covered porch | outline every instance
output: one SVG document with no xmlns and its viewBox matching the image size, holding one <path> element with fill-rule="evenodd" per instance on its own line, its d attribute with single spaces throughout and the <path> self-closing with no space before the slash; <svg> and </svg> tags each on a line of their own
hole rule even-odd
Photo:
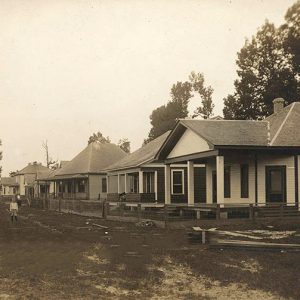
<svg viewBox="0 0 300 300">
<path fill-rule="evenodd" d="M 298 172 L 299 158 L 297 153 L 288 152 L 283 149 L 265 149 L 264 147 L 255 149 L 220 149 L 207 151 L 178 157 L 166 158 L 165 163 L 165 204 L 172 204 L 176 203 L 175 198 L 176 194 L 182 194 L 183 198 L 182 202 L 192 206 L 197 206 L 200 202 L 202 206 L 220 205 L 221 208 L 247 206 L 251 205 L 262 206 L 280 204 L 284 204 L 290 206 L 298 206 L 299 200 L 299 183 Z M 195 177 L 195 166 L 201 164 L 205 165 L 205 178 Z M 197 192 L 203 185 L 205 183 L 205 191 L 206 197 L 205 201 L 199 201 Z M 179 166 L 174 173 L 174 165 L 186 165 L 186 171 L 181 173 Z M 186 173 L 187 178 L 184 177 Z M 187 184 L 186 188 L 183 186 Z"/>
<path fill-rule="evenodd" d="M 108 187 L 107 200 L 110 201 L 138 202 L 158 202 L 158 170 L 144 168 L 140 168 L 136 169 L 130 169 L 125 171 L 113 172 L 108 173 L 107 178 L 107 189 Z"/>
</svg>

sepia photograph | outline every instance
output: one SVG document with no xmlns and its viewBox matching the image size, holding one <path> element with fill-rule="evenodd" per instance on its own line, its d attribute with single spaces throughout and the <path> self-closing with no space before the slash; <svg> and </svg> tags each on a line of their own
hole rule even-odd
<svg viewBox="0 0 300 300">
<path fill-rule="evenodd" d="M 86 300 L 94 299 L 115 300 L 222 300 L 233 299 L 300 300 L 300 4 L 300 0 L 0 0 L 0 300 Z"/>
</svg>

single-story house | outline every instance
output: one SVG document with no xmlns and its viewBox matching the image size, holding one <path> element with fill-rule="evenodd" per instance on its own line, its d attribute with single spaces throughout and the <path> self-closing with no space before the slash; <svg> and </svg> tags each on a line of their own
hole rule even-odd
<svg viewBox="0 0 300 300">
<path fill-rule="evenodd" d="M 12 196 L 16 195 L 17 187 L 18 189 L 18 184 L 15 179 L 16 178 L 10 177 L 1 177 L 0 180 L 0 196 Z"/>
<path fill-rule="evenodd" d="M 76 156 L 70 161 L 63 164 L 60 168 L 56 170 L 47 178 L 40 178 L 44 181 L 52 181 L 54 184 L 54 191 L 53 193 L 55 198 L 68 199 L 89 200 L 106 199 L 107 188 L 105 167 L 125 157 L 127 154 L 115 144 L 109 143 L 92 142 Z"/>
<path fill-rule="evenodd" d="M 107 168 L 108 182 L 108 190 L 107 201 L 119 201 L 121 195 L 125 194 L 124 198 L 122 195 L 122 201 L 130 202 L 165 203 L 165 167 L 164 160 L 155 158 L 159 150 L 168 138 L 170 131 L 169 131 L 155 139 L 121 160 Z M 181 163 L 179 164 L 175 163 L 170 165 L 170 171 L 172 174 L 172 202 L 177 203 L 185 202 L 185 195 L 187 191 L 187 163 Z M 196 180 L 200 179 L 202 185 L 206 183 L 202 180 L 205 176 L 205 166 L 202 164 L 194 164 L 195 170 L 194 175 Z M 205 197 L 203 187 L 196 191 L 197 199 Z M 183 177 L 183 186 L 177 185 L 177 181 Z"/>
<path fill-rule="evenodd" d="M 299 166 L 300 144 L 300 102 L 295 102 L 285 107 L 283 98 L 274 99 L 274 114 L 261 121 L 237 120 L 179 120 L 175 127 L 165 140 L 155 157 L 156 161 L 165 161 L 164 183 L 165 191 L 164 200 L 167 205 L 178 201 L 192 205 L 196 203 L 211 204 L 215 203 L 221 205 L 252 204 L 285 203 L 298 206 L 299 200 Z M 195 173 L 199 164 L 205 166 L 205 177 L 196 177 Z M 179 167 L 173 172 L 172 167 L 175 163 Z"/>
</svg>

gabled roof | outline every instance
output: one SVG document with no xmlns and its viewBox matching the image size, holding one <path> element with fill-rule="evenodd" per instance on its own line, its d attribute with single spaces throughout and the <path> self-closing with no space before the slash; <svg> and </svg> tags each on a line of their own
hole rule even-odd
<svg viewBox="0 0 300 300">
<path fill-rule="evenodd" d="M 268 123 L 263 121 L 227 120 L 187 120 L 183 119 L 185 120 L 180 120 L 180 124 L 181 124 L 195 132 L 198 135 L 203 138 L 209 143 L 215 146 L 222 145 L 238 145 L 247 146 L 264 146 L 268 145 Z"/>
<path fill-rule="evenodd" d="M 293 103 L 285 107 L 277 113 L 275 113 L 265 119 L 267 121 L 270 123 L 270 133 L 271 141 L 270 146 L 300 146 L 300 102 L 293 102 Z"/>
<path fill-rule="evenodd" d="M 33 162 L 35 163 L 30 163 L 25 167 L 21 170 L 17 172 L 16 173 L 14 176 L 18 175 L 31 174 L 37 174 L 39 172 L 48 172 L 49 170 L 48 168 L 44 166 L 40 163 Z"/>
<path fill-rule="evenodd" d="M 0 179 L 0 183 L 1 185 L 12 186 L 18 186 L 18 184 L 15 179 L 16 178 L 10 177 L 1 177 Z"/>
<path fill-rule="evenodd" d="M 166 139 L 170 132 L 171 131 L 167 131 L 167 132 L 163 134 L 137 150 L 125 157 L 119 161 L 107 167 L 106 170 L 109 171 L 117 170 L 135 167 L 138 167 L 145 163 L 149 163 L 153 161 L 158 151 Z"/>
<path fill-rule="evenodd" d="M 76 156 L 72 160 L 65 164 L 56 172 L 55 171 L 55 176 L 80 174 L 97 173 L 103 173 L 106 167 L 111 164 L 125 157 L 127 154 L 116 145 L 111 143 L 106 143 L 92 142 L 82 151 Z"/>
</svg>

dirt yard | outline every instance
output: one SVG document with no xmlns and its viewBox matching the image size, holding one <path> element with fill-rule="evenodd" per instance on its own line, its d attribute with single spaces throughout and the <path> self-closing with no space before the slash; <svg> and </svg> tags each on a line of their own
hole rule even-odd
<svg viewBox="0 0 300 300">
<path fill-rule="evenodd" d="M 187 229 L 175 230 L 162 229 L 151 227 L 139 227 L 134 224 L 114 222 L 22 207 L 18 224 L 11 225 L 6 205 L 0 204 L 0 299 L 265 299 L 300 299 L 300 253 L 226 250 L 211 250 L 196 244 L 190 244 L 187 238 Z M 221 230 L 239 229 L 238 234 L 263 237 L 263 240 L 274 239 L 284 242 L 300 242 L 300 220 L 299 223 L 278 225 L 272 224 L 263 224 L 225 227 Z M 108 227 L 107 229 L 93 225 L 93 223 Z"/>
</svg>

